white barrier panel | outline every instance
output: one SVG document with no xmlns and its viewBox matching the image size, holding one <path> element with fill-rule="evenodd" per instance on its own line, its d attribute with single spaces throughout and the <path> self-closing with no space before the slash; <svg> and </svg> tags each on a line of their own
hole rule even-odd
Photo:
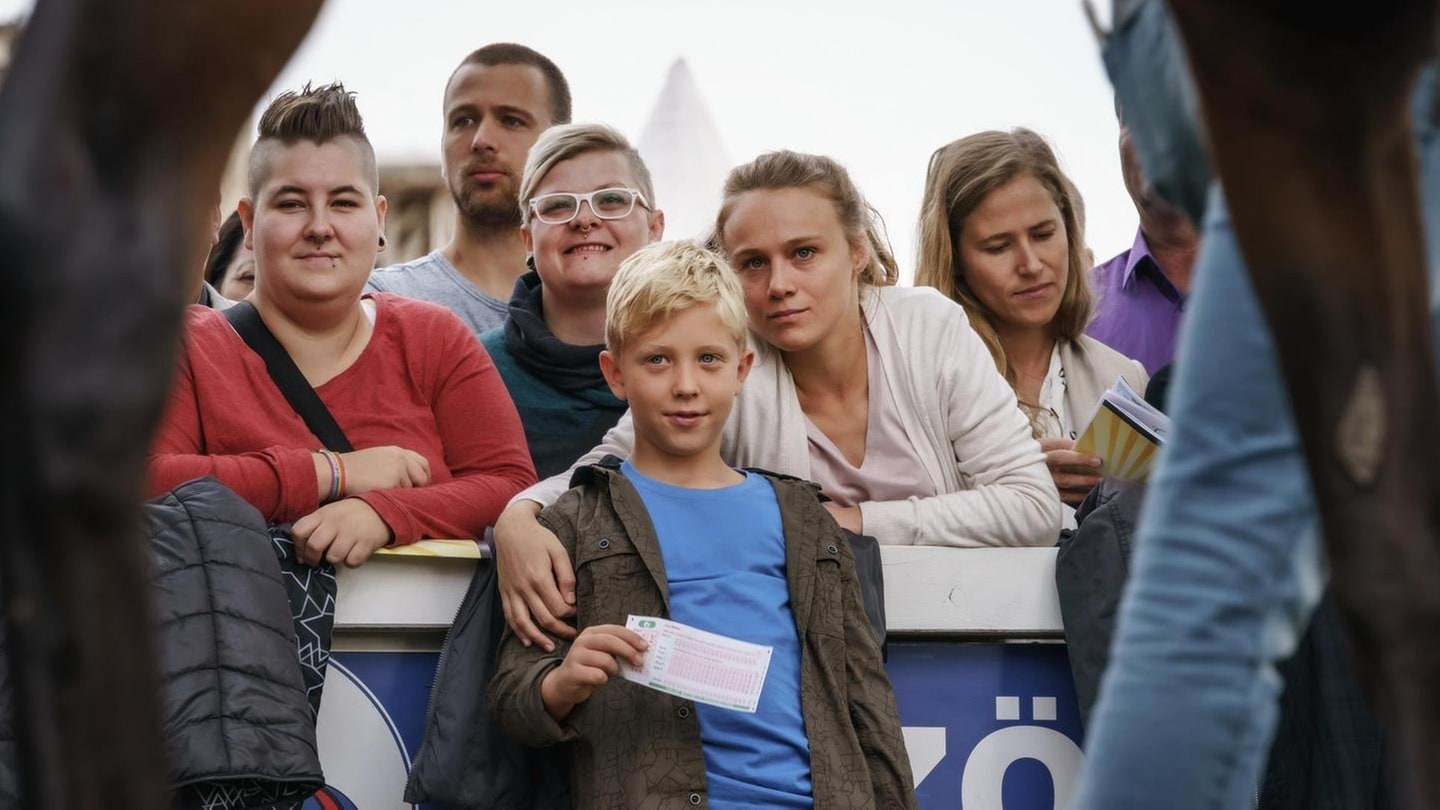
<svg viewBox="0 0 1440 810">
<path fill-rule="evenodd" d="M 886 584 L 887 625 L 892 633 L 969 634 L 1003 637 L 1059 637 L 1062 628 L 1054 582 L 1056 548 L 968 549 L 890 546 L 881 548 Z M 448 627 L 468 586 L 475 563 L 471 560 L 425 557 L 377 557 L 360 569 L 340 571 L 337 610 L 337 629 L 441 629 Z"/>
<path fill-rule="evenodd" d="M 887 668 L 893 684 L 922 809 L 1002 810 L 1005 805 L 1059 810 L 1070 795 L 1081 762 L 1079 712 L 1061 644 L 1008 642 L 1059 639 L 1061 626 L 1054 580 L 1056 549 L 965 549 L 922 547 L 883 547 L 887 618 L 892 640 Z M 310 800 L 304 810 L 409 807 L 400 798 L 407 762 L 420 743 L 431 675 L 443 630 L 449 626 L 474 574 L 474 559 L 386 555 L 339 575 L 335 651 L 322 705 L 319 733 L 320 753 L 330 786 L 325 796 Z"/>
</svg>

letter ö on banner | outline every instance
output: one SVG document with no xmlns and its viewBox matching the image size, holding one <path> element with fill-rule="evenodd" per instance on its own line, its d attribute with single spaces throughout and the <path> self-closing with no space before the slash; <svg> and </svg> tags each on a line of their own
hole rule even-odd
<svg viewBox="0 0 1440 810">
<path fill-rule="evenodd" d="M 913 782 L 917 789 L 946 755 L 946 727 L 903 727 L 902 732 L 911 766 Z"/>
<path fill-rule="evenodd" d="M 1033 759 L 1045 766 L 1050 774 L 1054 790 L 1054 807 L 1059 810 L 1070 805 L 1075 781 L 1083 756 L 1080 748 L 1067 736 L 1056 730 L 1034 725 L 1016 725 L 1000 729 L 986 736 L 973 749 L 963 770 L 961 786 L 961 810 L 1002 810 L 1002 786 L 1005 773 L 1014 762 L 1021 759 Z M 997 720 L 1018 720 L 1018 698 L 997 697 Z M 1054 698 L 1033 698 L 1034 720 L 1054 720 Z"/>
</svg>

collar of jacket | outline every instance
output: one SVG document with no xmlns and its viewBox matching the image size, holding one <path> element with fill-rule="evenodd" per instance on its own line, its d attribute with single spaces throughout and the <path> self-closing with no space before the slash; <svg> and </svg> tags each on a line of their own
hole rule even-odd
<svg viewBox="0 0 1440 810">
<path fill-rule="evenodd" d="M 1105 391 L 1114 384 L 1117 378 L 1124 377 L 1129 385 L 1143 396 L 1148 379 L 1133 361 L 1086 334 L 1059 344 L 1060 363 L 1065 374 L 1067 408 L 1077 430 L 1082 430 L 1086 423 L 1079 421 L 1092 417 Z"/>
<path fill-rule="evenodd" d="M 571 487 L 583 486 L 597 493 L 605 493 L 615 516 L 621 524 L 645 565 L 666 606 L 668 616 L 669 597 L 668 582 L 657 534 L 639 493 L 619 469 L 623 460 L 613 455 L 607 455 L 598 462 L 577 469 L 571 477 Z"/>
<path fill-rule="evenodd" d="M 514 286 L 503 328 L 505 346 L 518 363 L 529 373 L 559 391 L 574 392 L 600 388 L 609 393 L 597 359 L 605 345 L 599 344 L 582 346 L 565 343 L 554 336 L 543 319 L 541 282 L 537 272 L 532 270 L 519 277 Z"/>
<path fill-rule="evenodd" d="M 746 470 L 766 477 L 774 487 L 782 522 L 791 605 L 797 628 L 808 627 L 814 584 L 813 570 L 817 559 L 842 557 L 843 537 L 820 504 L 825 498 L 816 484 L 800 478 L 755 468 Z M 669 599 L 668 581 L 657 534 L 639 493 L 620 470 L 622 459 L 608 454 L 597 463 L 576 469 L 570 482 L 572 487 L 584 485 L 606 490 L 615 513 L 645 564 L 668 609 Z"/>
<path fill-rule="evenodd" d="M 612 454 L 607 454 L 596 463 L 575 469 L 568 486 L 573 487 L 587 484 L 600 480 L 602 476 L 606 476 L 620 472 L 623 459 Z M 758 467 L 745 467 L 744 472 L 754 473 L 775 481 L 800 484 L 812 491 L 821 503 L 831 500 L 821 490 L 819 485 L 797 476 L 775 472 Z"/>
</svg>

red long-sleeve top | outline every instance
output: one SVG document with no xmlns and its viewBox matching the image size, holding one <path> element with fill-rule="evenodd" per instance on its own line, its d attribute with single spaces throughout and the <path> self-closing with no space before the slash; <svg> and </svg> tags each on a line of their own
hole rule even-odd
<svg viewBox="0 0 1440 810">
<path fill-rule="evenodd" d="M 354 364 L 315 390 L 356 450 L 391 444 L 421 453 L 429 462 L 431 483 L 424 487 L 384 490 L 360 494 L 393 531 L 396 545 L 431 538 L 478 538 L 497 518 L 511 496 L 537 480 L 518 416 L 503 381 L 481 346 L 458 318 L 440 306 L 386 294 L 374 294 L 375 318 L 371 339 Z M 213 475 L 253 505 L 271 522 L 291 522 L 319 508 L 313 452 L 323 447 L 273 384 L 262 359 L 248 347 L 219 312 L 193 305 L 189 310 L 178 372 L 149 461 L 149 492 L 154 496 L 195 477 Z"/>
</svg>

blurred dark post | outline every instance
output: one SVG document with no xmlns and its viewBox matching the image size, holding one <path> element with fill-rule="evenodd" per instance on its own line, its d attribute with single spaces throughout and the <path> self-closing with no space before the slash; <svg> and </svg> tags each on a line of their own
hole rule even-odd
<svg viewBox="0 0 1440 810">
<path fill-rule="evenodd" d="M 15 693 L 25 807 L 123 810 L 166 806 L 166 775 L 161 756 L 140 508 L 148 444 L 171 374 L 184 294 L 202 259 L 226 153 L 249 112 L 307 32 L 322 0 L 207 2 L 184 0 L 39 0 L 18 45 L 0 96 L 0 413 L 0 587 L 4 593 L 8 660 Z"/>
<path fill-rule="evenodd" d="M 1436 52 L 1436 0 L 1390 0 L 1364 6 L 1267 0 L 1169 0 L 1193 68 L 1212 156 L 1224 185 L 1236 233 L 1280 357 L 1321 514 L 1333 584 L 1350 630 L 1358 670 L 1404 754 L 1404 774 L 1416 808 L 1440 808 L 1440 618 L 1440 472 L 1440 405 L 1410 99 L 1419 67 Z"/>
</svg>

